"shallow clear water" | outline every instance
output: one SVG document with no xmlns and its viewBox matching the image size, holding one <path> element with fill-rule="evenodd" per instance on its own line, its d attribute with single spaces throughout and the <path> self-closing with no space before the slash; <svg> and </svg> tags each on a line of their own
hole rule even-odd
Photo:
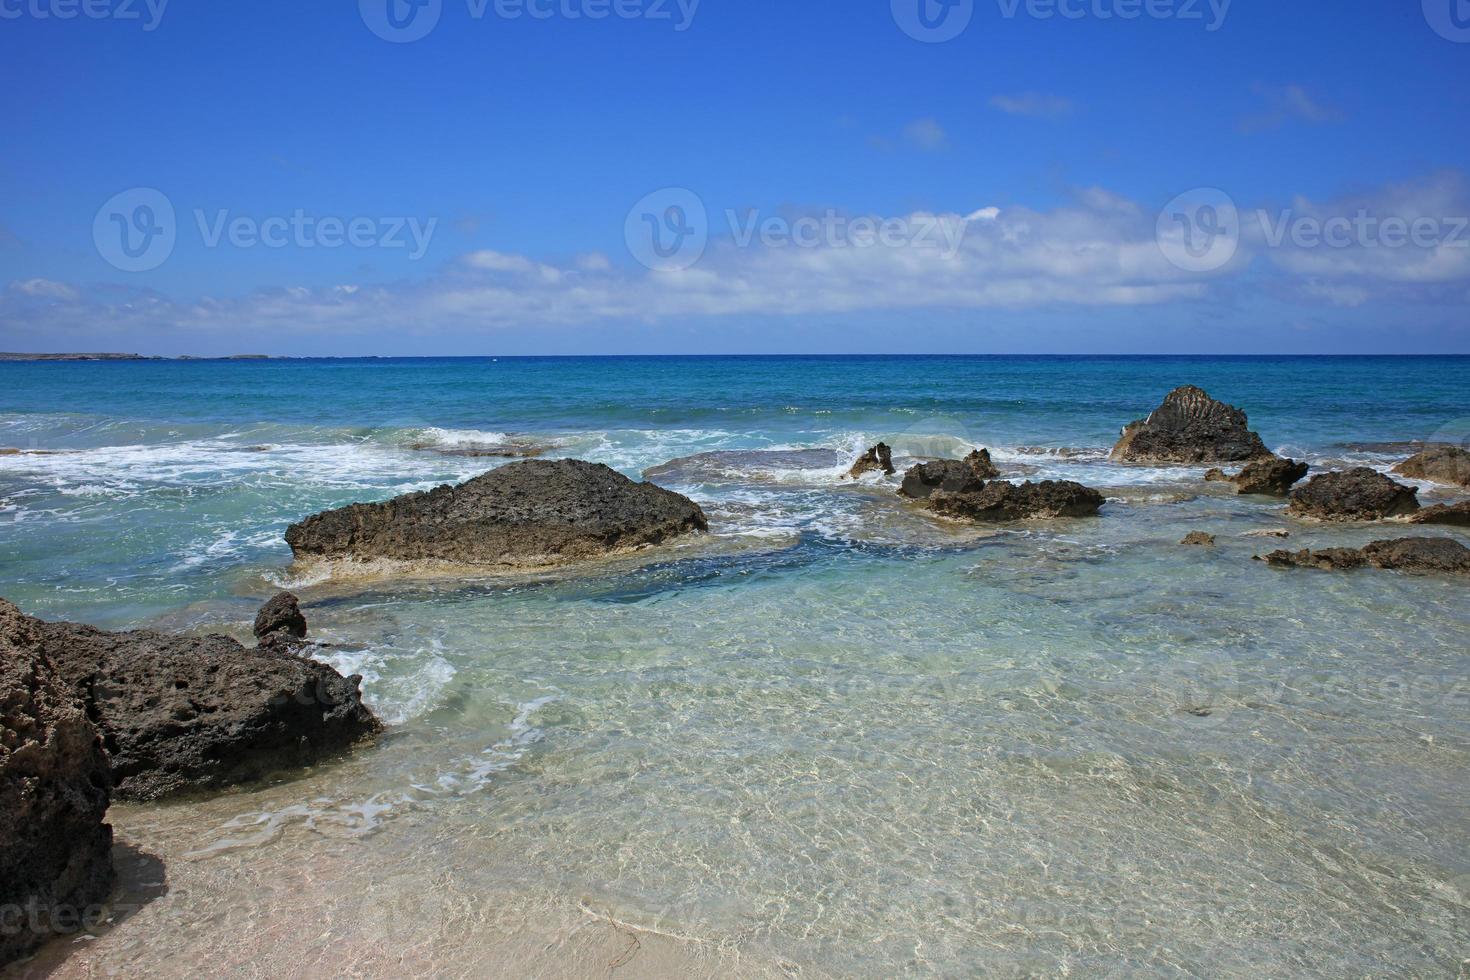
<svg viewBox="0 0 1470 980">
<path fill-rule="evenodd" d="M 1246 408 L 1269 445 L 1315 461 L 1389 465 L 1408 451 L 1363 444 L 1465 436 L 1470 359 L 901 359 L 855 358 L 0 365 L 0 445 L 59 454 L 0 456 L 0 546 L 4 594 L 34 613 L 103 624 L 244 631 L 257 603 L 280 584 L 298 588 L 313 628 L 393 728 L 377 747 L 292 780 L 207 801 L 112 812 L 129 870 L 121 922 L 99 938 L 54 948 L 32 970 L 181 974 L 204 969 L 304 976 L 329 970 L 540 975 L 1455 975 L 1470 954 L 1470 680 L 1470 621 L 1461 580 L 1279 571 L 1249 559 L 1283 544 L 1248 532 L 1288 528 L 1292 547 L 1369 542 L 1385 529 L 1305 527 L 1272 502 L 1228 495 L 1194 469 L 1112 467 L 1104 455 L 1118 428 L 1188 381 Z M 465 478 L 499 462 L 440 453 L 511 440 L 656 476 L 697 499 L 712 517 L 710 536 L 570 573 L 351 585 L 303 579 L 289 567 L 285 524 L 320 508 Z M 1016 476 L 1080 478 L 1110 497 L 1101 519 L 980 530 L 938 523 L 901 505 L 890 481 L 839 482 L 845 460 L 882 437 L 902 455 L 956 456 L 983 444 Z M 1192 529 L 1219 535 L 1215 550 L 1178 546 Z"/>
</svg>

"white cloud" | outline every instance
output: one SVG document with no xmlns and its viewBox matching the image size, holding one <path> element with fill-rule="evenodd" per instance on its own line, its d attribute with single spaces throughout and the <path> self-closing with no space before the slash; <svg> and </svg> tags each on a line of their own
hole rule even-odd
<svg viewBox="0 0 1470 980">
<path fill-rule="evenodd" d="M 990 107 L 1008 114 L 1036 118 L 1060 118 L 1071 114 L 1074 109 L 1073 103 L 1066 98 L 1032 91 L 1010 95 L 996 95 L 990 98 L 989 103 Z"/>
<path fill-rule="evenodd" d="M 945 149 L 948 144 L 947 134 L 941 125 L 934 118 L 926 118 L 913 121 L 903 131 L 904 138 L 911 144 L 923 150 L 932 152 Z"/>
<path fill-rule="evenodd" d="M 66 300 L 75 299 L 79 296 L 75 288 L 67 284 L 40 278 L 35 278 L 28 280 L 18 281 L 11 284 L 12 288 L 23 295 L 41 298 Z"/>
<path fill-rule="evenodd" d="M 1212 273 L 1190 274 L 1168 264 L 1155 241 L 1156 209 L 1100 188 L 1079 188 L 1072 204 L 1045 210 L 1013 206 L 902 216 L 912 238 L 884 245 L 825 240 L 817 247 L 737 246 L 731 237 L 716 237 L 699 263 L 685 271 L 654 273 L 596 252 L 557 265 L 499 251 L 471 251 L 416 282 L 265 289 L 242 297 L 176 301 L 152 291 L 116 286 L 81 287 L 42 280 L 14 281 L 0 293 L 0 322 L 12 329 L 134 329 L 197 331 L 260 330 L 375 333 L 387 330 L 456 331 L 563 325 L 886 311 L 1133 307 L 1210 299 L 1247 270 L 1275 295 L 1311 308 L 1360 306 L 1372 302 L 1464 302 L 1470 281 L 1470 249 L 1445 245 L 1428 249 L 1274 247 L 1248 219 L 1239 251 L 1230 266 Z M 1367 209 L 1378 215 L 1445 217 L 1470 213 L 1464 176 L 1448 173 L 1331 202 L 1292 201 L 1295 212 L 1322 216 Z"/>
<path fill-rule="evenodd" d="M 1338 121 L 1342 116 L 1336 109 L 1318 102 L 1301 85 L 1291 84 L 1275 87 L 1257 83 L 1250 90 L 1264 101 L 1265 105 L 1261 112 L 1244 117 L 1240 122 L 1240 131 L 1249 133 L 1278 128 L 1291 120 L 1315 124 Z"/>
</svg>

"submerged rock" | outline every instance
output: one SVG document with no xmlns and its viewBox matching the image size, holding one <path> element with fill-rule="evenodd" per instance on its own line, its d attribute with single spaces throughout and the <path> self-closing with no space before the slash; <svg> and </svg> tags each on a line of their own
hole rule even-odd
<svg viewBox="0 0 1470 980">
<path fill-rule="evenodd" d="M 107 756 L 82 703 L 45 657 L 33 653 L 39 638 L 33 625 L 12 606 L 0 599 L 0 917 L 0 966 L 27 955 L 53 935 L 78 931 L 82 914 L 107 900 L 114 880 L 111 860 L 112 830 L 102 821 L 110 802 L 111 777 Z"/>
<path fill-rule="evenodd" d="M 1052 481 L 1018 484 L 995 480 L 976 488 L 957 491 L 936 490 L 927 499 L 926 504 L 933 512 L 946 516 L 981 522 L 996 522 L 1043 518 L 1095 516 L 1105 501 L 1101 493 L 1080 484 L 1068 481 Z"/>
<path fill-rule="evenodd" d="M 1369 467 L 1358 468 L 1321 474 L 1291 493 L 1290 512 L 1294 515 L 1332 521 L 1369 521 L 1412 514 L 1419 510 L 1416 489 L 1401 484 Z"/>
<path fill-rule="evenodd" d="M 1241 461 L 1270 456 L 1269 451 L 1257 434 L 1249 430 L 1246 412 L 1212 398 L 1199 387 L 1185 386 L 1172 391 L 1151 415 L 1127 426 L 1111 455 L 1115 461 L 1146 463 L 1196 463 Z"/>
<path fill-rule="evenodd" d="M 1456 526 L 1470 526 L 1470 501 L 1463 501 L 1451 504 L 1442 504 L 1422 509 L 1410 518 L 1410 523 L 1419 524 L 1432 524 Z"/>
<path fill-rule="evenodd" d="M 1205 532 L 1197 531 L 1188 534 L 1180 543 L 1186 546 L 1203 546 L 1207 547 L 1216 545 L 1216 536 Z"/>
<path fill-rule="evenodd" d="M 878 470 L 887 475 L 894 475 L 896 471 L 893 465 L 891 448 L 881 442 L 868 450 L 856 460 L 846 475 L 847 479 L 856 479 L 868 472 Z"/>
<path fill-rule="evenodd" d="M 1235 486 L 1238 494 L 1263 495 L 1283 497 L 1289 493 L 1292 487 L 1306 476 L 1310 468 L 1306 463 L 1279 457 L 1273 456 L 1266 459 L 1251 462 L 1230 480 Z"/>
<path fill-rule="evenodd" d="M 1228 475 L 1225 471 L 1219 468 L 1211 468 L 1205 473 L 1204 480 L 1208 482 L 1232 482 L 1232 477 Z"/>
<path fill-rule="evenodd" d="M 48 661 L 85 707 L 103 737 L 119 799 L 150 800 L 185 791 L 214 790 L 316 762 L 378 732 L 380 725 L 360 699 L 360 676 L 344 678 L 329 666 L 304 656 L 310 645 L 275 642 L 289 635 L 282 631 L 271 632 L 262 646 L 251 650 L 224 636 L 188 637 L 146 631 L 112 633 L 77 624 L 44 622 L 24 616 L 0 599 L 0 642 L 9 642 L 24 658 Z"/>
<path fill-rule="evenodd" d="M 1427 448 L 1394 467 L 1393 472 L 1415 479 L 1462 487 L 1470 487 L 1470 452 L 1455 446 L 1445 445 L 1436 445 Z"/>
<path fill-rule="evenodd" d="M 270 599 L 259 611 L 253 624 L 253 633 L 258 640 L 263 640 L 274 634 L 280 633 L 293 638 L 304 638 L 307 633 L 307 624 L 304 616 L 300 611 L 298 598 L 293 593 L 283 592 Z"/>
<path fill-rule="evenodd" d="M 899 493 L 913 499 L 926 499 L 938 490 L 957 492 L 980 489 L 984 482 L 1000 476 L 987 449 L 978 449 L 962 460 L 943 460 L 920 463 L 906 471 Z"/>
<path fill-rule="evenodd" d="M 379 503 L 356 504 L 310 517 L 288 529 L 286 539 L 297 558 L 435 560 L 459 564 L 523 567 L 547 566 L 609 555 L 707 529 L 705 513 L 687 498 L 649 483 L 636 483 L 606 466 L 574 460 L 513 463 L 456 486 L 444 486 Z"/>
<path fill-rule="evenodd" d="M 717 450 L 673 459 L 644 470 L 642 476 L 647 480 L 678 485 L 700 484 L 733 485 L 756 483 L 801 482 L 825 486 L 831 482 L 831 471 L 848 466 L 849 458 L 845 452 L 822 448 L 785 450 Z"/>
<path fill-rule="evenodd" d="M 1311 567 L 1332 570 L 1345 570 L 1364 567 L 1419 572 L 1470 574 L 1470 549 L 1450 538 L 1407 538 L 1374 542 L 1363 549 L 1339 548 L 1293 552 L 1282 550 L 1257 559 L 1279 567 Z"/>
<path fill-rule="evenodd" d="M 447 446 L 438 444 L 421 442 L 408 445 L 409 451 L 430 452 L 444 457 L 476 458 L 534 459 L 549 453 L 553 447 L 530 443 L 481 443 Z"/>
</svg>

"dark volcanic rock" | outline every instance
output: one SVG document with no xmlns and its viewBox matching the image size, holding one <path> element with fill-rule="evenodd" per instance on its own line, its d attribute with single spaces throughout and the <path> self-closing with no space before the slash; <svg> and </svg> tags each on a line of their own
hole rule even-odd
<svg viewBox="0 0 1470 980">
<path fill-rule="evenodd" d="M 0 599 L 0 966 L 26 955 L 52 935 L 79 930 L 82 917 L 108 898 L 113 879 L 111 860 L 112 829 L 102 822 L 110 801 L 111 777 L 107 758 L 85 708 L 47 660 L 32 653 L 39 639 L 32 623 Z"/>
<path fill-rule="evenodd" d="M 1422 509 L 1410 518 L 1410 523 L 1421 524 L 1433 524 L 1457 526 L 1470 526 L 1470 501 L 1463 501 L 1453 504 L 1442 504 Z"/>
<path fill-rule="evenodd" d="M 886 475 L 893 475 L 896 471 L 893 465 L 891 448 L 885 444 L 880 442 L 866 452 L 856 460 L 846 475 L 847 479 L 856 479 L 866 473 L 875 470 L 880 470 Z"/>
<path fill-rule="evenodd" d="M 1394 472 L 1412 478 L 1461 487 L 1470 487 L 1470 452 L 1455 446 L 1445 445 L 1434 445 L 1394 467 Z"/>
<path fill-rule="evenodd" d="M 1144 463 L 1181 463 L 1185 464 L 1250 460 L 1271 455 L 1260 437 L 1248 429 L 1247 413 L 1214 399 L 1198 387 L 1186 386 L 1172 391 L 1149 417 L 1128 425 L 1112 453 L 1113 460 Z"/>
<path fill-rule="evenodd" d="M 976 489 L 956 492 L 937 490 L 927 499 L 927 506 L 937 514 L 981 522 L 998 522 L 1037 518 L 1084 517 L 1096 515 L 1104 502 L 1104 497 L 1093 489 L 1068 481 L 1015 484 L 997 480 Z"/>
<path fill-rule="evenodd" d="M 962 460 L 941 460 L 918 464 L 906 471 L 899 493 L 912 499 L 927 499 L 937 490 L 952 492 L 962 492 L 981 489 L 985 481 L 998 477 L 999 473 L 986 449 L 979 449 Z"/>
<path fill-rule="evenodd" d="M 1416 572 L 1470 574 L 1470 549 L 1450 538 L 1408 538 L 1374 542 L 1363 549 L 1337 548 L 1294 552 L 1278 551 L 1259 559 L 1280 567 L 1312 567 L 1333 570 L 1344 570 L 1365 567 Z"/>
<path fill-rule="evenodd" d="M 47 623 L 21 616 L 8 604 L 0 604 L 7 613 L 0 636 L 27 658 L 47 660 L 86 707 L 108 753 L 119 799 L 150 800 L 187 790 L 213 790 L 317 762 L 379 731 L 378 722 L 361 702 L 358 676 L 343 678 L 330 667 L 300 654 L 312 647 L 271 641 L 252 651 L 225 636 L 188 637 L 149 632 L 111 633 L 71 623 Z M 285 639 L 279 631 L 267 637 L 270 641 Z"/>
<path fill-rule="evenodd" d="M 1295 515 L 1335 521 L 1368 521 L 1411 514 L 1418 510 L 1417 492 L 1366 466 L 1353 469 L 1320 474 L 1291 493 L 1290 512 Z"/>
<path fill-rule="evenodd" d="M 1308 463 L 1273 456 L 1247 464 L 1231 481 L 1235 484 L 1238 494 L 1286 496 L 1294 485 L 1306 476 L 1309 471 Z"/>
<path fill-rule="evenodd" d="M 254 622 L 253 633 L 259 641 L 273 634 L 281 633 L 294 638 L 305 638 L 307 631 L 306 621 L 299 607 L 299 600 L 293 593 L 281 592 L 268 601 L 259 611 Z"/>
<path fill-rule="evenodd" d="M 516 462 L 461 484 L 403 496 L 382 503 L 358 504 L 312 516 L 288 528 L 286 539 L 296 557 L 448 561 L 456 564 L 537 567 L 597 557 L 663 541 L 708 527 L 704 512 L 687 498 L 649 483 L 636 483 L 604 465 L 573 460 Z"/>
</svg>

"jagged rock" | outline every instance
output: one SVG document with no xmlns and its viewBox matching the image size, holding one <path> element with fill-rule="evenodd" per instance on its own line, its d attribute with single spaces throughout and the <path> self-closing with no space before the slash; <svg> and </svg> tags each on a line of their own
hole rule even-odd
<svg viewBox="0 0 1470 980">
<path fill-rule="evenodd" d="M 108 898 L 113 880 L 111 858 L 112 830 L 103 820 L 110 801 L 111 773 L 96 730 L 83 705 L 47 659 L 32 652 L 38 638 L 33 626 L 14 607 L 0 600 L 0 966 L 27 955 L 52 935 L 80 930 L 82 917 Z"/>
<path fill-rule="evenodd" d="M 938 460 L 919 464 L 906 471 L 899 493 L 913 499 L 926 499 L 937 490 L 956 492 L 979 489 L 988 480 L 998 477 L 999 473 L 987 449 L 981 449 L 973 452 L 963 460 Z"/>
<path fill-rule="evenodd" d="M 312 647 L 275 641 L 288 637 L 280 630 L 267 636 L 267 642 L 253 651 L 224 636 L 194 637 L 168 635 L 150 631 L 112 633 L 77 624 L 44 622 L 24 616 L 0 599 L 0 642 L 8 641 L 23 657 L 48 661 L 85 707 L 98 728 L 110 760 L 118 799 L 151 800 L 187 790 L 215 790 L 317 762 L 379 731 L 378 722 L 360 700 L 360 676 L 344 678 L 329 666 L 302 655 Z"/>
<path fill-rule="evenodd" d="M 1127 426 L 1112 453 L 1114 461 L 1146 463 L 1172 463 L 1193 464 L 1218 461 L 1223 462 L 1250 460 L 1271 455 L 1257 434 L 1249 430 L 1246 412 L 1210 398 L 1201 388 L 1186 386 L 1171 392 L 1151 415 Z"/>
<path fill-rule="evenodd" d="M 304 616 L 300 611 L 298 598 L 290 592 L 281 592 L 268 601 L 259 611 L 254 622 L 253 631 L 256 638 L 262 640 L 275 633 L 282 633 L 293 638 L 304 638 L 307 634 L 307 624 Z"/>
<path fill-rule="evenodd" d="M 1229 480 L 1235 485 L 1238 494 L 1286 496 L 1294 485 L 1306 476 L 1310 468 L 1306 463 L 1274 456 L 1267 459 L 1251 462 Z"/>
<path fill-rule="evenodd" d="M 936 490 L 926 500 L 928 508 L 941 515 L 980 522 L 998 522 L 1037 518 L 1084 517 L 1096 515 L 1105 501 L 1100 493 L 1083 485 L 1067 481 L 1051 481 L 1017 484 L 996 480 L 979 487 L 955 492 Z"/>
<path fill-rule="evenodd" d="M 1458 526 L 1470 526 L 1470 501 L 1463 501 L 1451 504 L 1441 504 L 1422 509 L 1410 517 L 1410 523 L 1419 524 L 1432 524 Z"/>
<path fill-rule="evenodd" d="M 868 450 L 856 460 L 846 475 L 847 479 L 856 479 L 869 471 L 880 470 L 886 475 L 893 475 L 896 471 L 893 465 L 891 448 L 881 442 Z"/>
<path fill-rule="evenodd" d="M 1411 514 L 1418 511 L 1417 491 L 1367 467 L 1320 474 L 1291 493 L 1289 511 L 1295 515 L 1333 521 L 1369 521 Z"/>
<path fill-rule="evenodd" d="M 1394 472 L 1412 478 L 1461 487 L 1470 487 L 1470 452 L 1458 447 L 1440 444 L 1427 448 L 1394 467 Z"/>
<path fill-rule="evenodd" d="M 1294 552 L 1278 551 L 1258 559 L 1278 567 L 1312 567 L 1331 570 L 1345 570 L 1363 567 L 1418 572 L 1470 574 L 1470 549 L 1450 538 L 1408 538 L 1374 542 L 1363 549 L 1337 548 Z"/>
<path fill-rule="evenodd" d="M 1204 477 L 1205 481 L 1210 482 L 1231 482 L 1232 478 L 1223 470 L 1219 468 L 1211 468 L 1206 473 Z"/>
<path fill-rule="evenodd" d="M 1196 531 L 1188 534 L 1181 542 L 1182 545 L 1189 546 L 1214 546 L 1216 543 L 1216 536 L 1205 532 Z"/>
<path fill-rule="evenodd" d="M 636 483 L 604 465 L 572 460 L 513 463 L 461 484 L 403 496 L 382 503 L 358 504 L 312 516 L 289 528 L 285 537 L 297 558 L 388 559 L 403 561 L 432 560 L 461 564 L 530 567 L 553 565 L 614 554 L 708 528 L 703 510 L 687 498 L 649 483 Z"/>
</svg>

